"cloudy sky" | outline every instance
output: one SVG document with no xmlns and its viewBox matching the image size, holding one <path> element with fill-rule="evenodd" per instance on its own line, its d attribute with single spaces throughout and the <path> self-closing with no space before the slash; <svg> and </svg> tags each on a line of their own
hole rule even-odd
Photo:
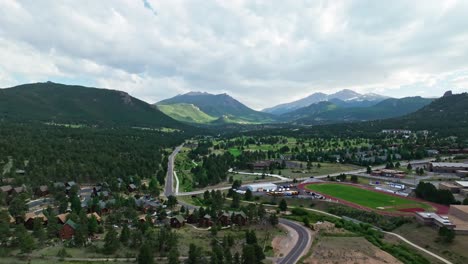
<svg viewBox="0 0 468 264">
<path fill-rule="evenodd" d="M 346 88 L 362 92 L 373 92 L 396 97 L 415 95 L 437 97 L 450 88 L 455 92 L 468 91 L 468 1 L 445 0 L 363 1 L 319 1 L 193 0 L 80 0 L 68 1 L 0 0 L 0 87 L 10 87 L 21 83 L 51 81 L 123 90 L 134 96 L 151 103 L 189 91 L 226 92 L 252 107 L 258 109 L 301 98 L 314 92 L 332 92 Z"/>
</svg>

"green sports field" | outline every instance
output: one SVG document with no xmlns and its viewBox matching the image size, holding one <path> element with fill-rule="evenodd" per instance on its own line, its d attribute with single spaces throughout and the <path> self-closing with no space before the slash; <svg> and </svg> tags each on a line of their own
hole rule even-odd
<svg viewBox="0 0 468 264">
<path fill-rule="evenodd" d="M 425 203 L 412 200 L 383 193 L 360 188 L 355 186 L 333 183 L 326 183 L 322 184 L 311 184 L 304 187 L 308 190 L 313 191 L 353 203 L 365 207 L 376 210 L 393 211 L 397 211 L 402 209 L 417 208 L 421 208 L 429 211 L 433 210 L 432 206 Z"/>
</svg>

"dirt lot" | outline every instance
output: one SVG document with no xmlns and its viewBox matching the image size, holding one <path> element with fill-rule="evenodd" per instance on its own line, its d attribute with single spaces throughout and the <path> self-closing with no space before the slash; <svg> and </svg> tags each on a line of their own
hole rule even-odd
<svg viewBox="0 0 468 264">
<path fill-rule="evenodd" d="M 459 235 L 455 237 L 454 241 L 449 244 L 439 242 L 435 242 L 438 236 L 437 230 L 431 227 L 425 226 L 416 223 L 406 224 L 393 231 L 403 236 L 412 242 L 433 252 L 451 261 L 455 264 L 463 264 L 468 263 L 468 236 Z"/>
<path fill-rule="evenodd" d="M 340 237 L 324 236 L 319 239 L 318 243 L 314 246 L 312 255 L 303 262 L 309 264 L 333 264 L 337 263 L 342 264 L 353 264 L 357 263 L 362 264 L 373 264 L 384 263 L 395 264 L 402 263 L 389 254 L 379 249 L 370 243 L 365 238 L 359 237 Z"/>
</svg>

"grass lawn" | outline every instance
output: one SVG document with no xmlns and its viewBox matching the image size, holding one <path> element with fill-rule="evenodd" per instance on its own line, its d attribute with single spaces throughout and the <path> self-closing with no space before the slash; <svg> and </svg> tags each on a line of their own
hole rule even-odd
<svg viewBox="0 0 468 264">
<path fill-rule="evenodd" d="M 230 148 L 229 151 L 234 157 L 237 157 L 241 155 L 241 151 L 237 148 Z"/>
<path fill-rule="evenodd" d="M 329 183 L 325 184 L 315 184 L 307 185 L 306 189 L 348 201 L 355 204 L 373 209 L 379 209 L 389 211 L 393 211 L 406 208 L 422 208 L 426 210 L 430 210 L 433 208 L 429 205 L 424 203 L 390 195 L 388 194 L 363 189 L 353 186 L 341 184 Z"/>
</svg>

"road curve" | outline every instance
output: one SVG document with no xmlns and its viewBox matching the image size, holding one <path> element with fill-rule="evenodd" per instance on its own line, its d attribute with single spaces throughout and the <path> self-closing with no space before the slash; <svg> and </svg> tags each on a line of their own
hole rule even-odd
<svg viewBox="0 0 468 264">
<path fill-rule="evenodd" d="M 177 154 L 179 153 L 183 146 L 183 144 L 174 149 L 174 150 L 171 154 L 168 159 L 168 166 L 165 184 L 164 191 L 164 195 L 167 197 L 174 194 L 173 188 L 174 174 L 174 161 Z"/>
<path fill-rule="evenodd" d="M 290 252 L 276 263 L 280 264 L 288 264 L 297 263 L 302 256 L 306 253 L 310 245 L 311 237 L 306 227 L 302 226 L 302 225 L 292 221 L 280 218 L 279 221 L 280 223 L 293 229 L 298 235 L 298 240 L 296 244 Z"/>
</svg>

